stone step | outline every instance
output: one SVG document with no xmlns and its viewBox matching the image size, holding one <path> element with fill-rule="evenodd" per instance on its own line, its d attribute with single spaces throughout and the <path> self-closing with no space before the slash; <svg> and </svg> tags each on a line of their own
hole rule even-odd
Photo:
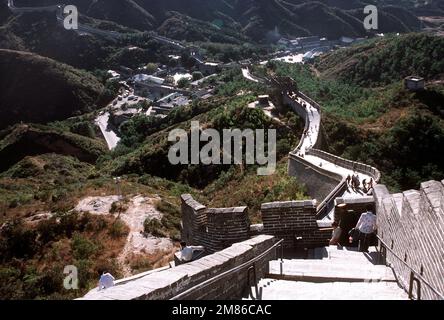
<svg viewBox="0 0 444 320">
<path fill-rule="evenodd" d="M 373 264 L 360 261 L 345 261 L 340 259 L 318 260 L 286 260 L 282 261 L 270 261 L 269 266 L 269 277 L 274 279 L 299 281 L 322 282 L 365 282 L 396 281 L 395 277 L 392 270 L 386 266 Z"/>
<path fill-rule="evenodd" d="M 253 296 L 246 297 L 246 300 L 408 300 L 408 295 L 395 283 L 391 282 L 369 283 L 332 282 L 326 283 L 322 283 L 300 282 L 270 279 L 262 279 L 259 283 L 260 299 L 257 298 L 253 289 Z"/>
<path fill-rule="evenodd" d="M 375 247 L 369 247 L 369 253 L 364 253 L 356 251 L 352 248 L 341 247 L 331 246 L 333 247 L 318 248 L 314 249 L 313 259 L 346 261 L 349 262 L 351 261 L 359 263 L 359 262 L 370 265 L 375 265 L 379 264 L 379 253 Z"/>
</svg>

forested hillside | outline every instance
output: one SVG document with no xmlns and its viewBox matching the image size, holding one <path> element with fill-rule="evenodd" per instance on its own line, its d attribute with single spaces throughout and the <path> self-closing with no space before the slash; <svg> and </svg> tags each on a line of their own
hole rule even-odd
<svg viewBox="0 0 444 320">
<path fill-rule="evenodd" d="M 45 122 L 64 119 L 68 117 L 92 111 L 98 106 L 100 96 L 104 91 L 104 86 L 93 76 L 86 72 L 78 70 L 53 60 L 30 53 L 0 49 L 0 94 L 1 98 L 0 105 L 0 128 L 19 122 Z"/>
</svg>

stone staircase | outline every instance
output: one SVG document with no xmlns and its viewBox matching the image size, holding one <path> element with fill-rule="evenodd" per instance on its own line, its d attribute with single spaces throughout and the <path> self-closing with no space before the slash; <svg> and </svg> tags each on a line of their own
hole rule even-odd
<svg viewBox="0 0 444 320">
<path fill-rule="evenodd" d="M 401 300 L 408 299 L 407 294 L 399 286 L 392 270 L 384 265 L 378 265 L 378 253 L 375 248 L 371 248 L 369 253 L 359 253 L 355 248 L 331 247 L 312 249 L 309 253 L 309 259 L 276 260 L 270 262 L 269 272 L 266 278 L 260 280 L 258 285 L 260 297 L 256 297 L 255 288 L 251 289 L 252 293 L 246 299 L 259 300 Z"/>
</svg>

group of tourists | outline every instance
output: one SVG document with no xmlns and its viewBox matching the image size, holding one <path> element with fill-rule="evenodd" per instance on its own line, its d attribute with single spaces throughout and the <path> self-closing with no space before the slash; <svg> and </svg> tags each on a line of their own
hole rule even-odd
<svg viewBox="0 0 444 320">
<path fill-rule="evenodd" d="M 361 182 L 359 177 L 360 176 L 356 173 L 351 176 L 349 174 L 346 180 L 347 182 L 347 187 L 352 189 L 352 190 L 356 192 L 362 190 L 365 194 L 369 194 L 373 189 L 374 185 L 374 181 L 372 177 L 368 182 L 367 179 L 363 179 L 361 184 Z M 362 184 L 362 188 L 361 190 L 361 186 Z"/>
<path fill-rule="evenodd" d="M 377 220 L 376 216 L 372 211 L 372 205 L 367 205 L 366 212 L 362 213 L 355 227 L 349 233 L 349 244 L 357 244 L 359 252 L 367 252 L 377 229 Z M 340 244 L 340 240 L 342 235 L 342 231 L 340 223 L 335 222 L 332 224 L 333 230 L 332 237 L 330 241 L 330 245 L 336 245 Z"/>
</svg>

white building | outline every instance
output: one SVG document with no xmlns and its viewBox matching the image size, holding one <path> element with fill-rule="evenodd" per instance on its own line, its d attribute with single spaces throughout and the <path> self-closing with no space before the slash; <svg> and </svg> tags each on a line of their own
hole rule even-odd
<svg viewBox="0 0 444 320">
<path fill-rule="evenodd" d="M 160 85 L 164 84 L 165 80 L 165 79 L 159 77 L 151 76 L 153 75 L 142 74 L 138 74 L 134 76 L 133 79 L 136 83 L 152 83 Z"/>
<path fill-rule="evenodd" d="M 120 73 L 117 72 L 113 70 L 108 70 L 107 73 L 112 77 L 108 79 L 108 81 L 112 81 L 116 80 L 116 81 L 120 80 L 121 76 Z"/>
</svg>

